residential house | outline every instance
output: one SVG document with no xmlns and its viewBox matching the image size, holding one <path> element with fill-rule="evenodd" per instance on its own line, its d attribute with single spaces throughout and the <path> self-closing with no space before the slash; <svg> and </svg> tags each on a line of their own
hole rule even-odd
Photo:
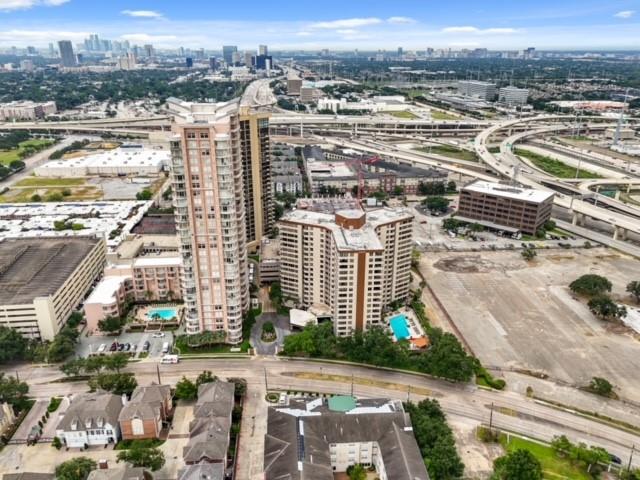
<svg viewBox="0 0 640 480">
<path fill-rule="evenodd" d="M 123 440 L 158 438 L 165 422 L 171 412 L 172 404 L 171 388 L 167 385 L 159 385 L 154 384 L 147 386 L 138 386 L 134 391 L 129 402 L 121 410 L 118 418 Z"/>
<path fill-rule="evenodd" d="M 231 418 L 234 405 L 234 383 L 216 381 L 200 385 L 198 392 L 198 399 L 194 409 L 194 419 L 189 426 L 189 440 L 183 451 L 184 462 L 188 465 L 200 463 L 220 463 L 226 466 L 227 454 L 230 438 Z"/>
<path fill-rule="evenodd" d="M 88 446 L 114 444 L 121 438 L 120 428 L 118 418 L 124 403 L 123 398 L 114 394 L 103 392 L 92 392 L 94 393 L 81 394 L 72 399 L 67 411 L 63 414 L 55 433 L 67 447 L 76 448 L 82 448 Z"/>
<path fill-rule="evenodd" d="M 105 468 L 101 467 L 90 472 L 86 480 L 152 480 L 152 475 L 140 467 L 131 467 L 129 466 L 113 468 Z"/>
<path fill-rule="evenodd" d="M 54 480 L 55 476 L 54 474 L 47 473 L 25 472 L 18 473 L 8 473 L 3 475 L 2 478 L 4 480 Z"/>
<path fill-rule="evenodd" d="M 177 480 L 225 480 L 225 469 L 223 465 L 219 463 L 204 463 L 200 464 L 189 465 L 179 471 Z"/>
</svg>

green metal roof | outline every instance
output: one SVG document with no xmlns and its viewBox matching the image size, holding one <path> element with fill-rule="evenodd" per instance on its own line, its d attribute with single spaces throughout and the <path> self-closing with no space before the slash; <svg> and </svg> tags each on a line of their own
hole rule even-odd
<svg viewBox="0 0 640 480">
<path fill-rule="evenodd" d="M 356 399 L 351 396 L 337 395 L 332 397 L 328 401 L 328 406 L 331 411 L 342 412 L 346 412 L 356 408 Z"/>
</svg>

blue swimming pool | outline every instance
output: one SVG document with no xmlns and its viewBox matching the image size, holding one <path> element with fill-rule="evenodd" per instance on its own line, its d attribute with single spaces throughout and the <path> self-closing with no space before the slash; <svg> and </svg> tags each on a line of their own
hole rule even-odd
<svg viewBox="0 0 640 480">
<path fill-rule="evenodd" d="M 395 316 L 390 319 L 390 326 L 397 340 L 401 340 L 405 339 L 410 338 L 410 334 L 409 329 L 407 325 L 407 320 L 405 314 L 400 314 Z"/>
<path fill-rule="evenodd" d="M 178 308 L 156 308 L 154 309 L 150 309 L 147 314 L 147 318 L 150 320 L 158 319 L 163 320 L 170 320 L 175 317 L 177 320 L 178 316 Z"/>
</svg>

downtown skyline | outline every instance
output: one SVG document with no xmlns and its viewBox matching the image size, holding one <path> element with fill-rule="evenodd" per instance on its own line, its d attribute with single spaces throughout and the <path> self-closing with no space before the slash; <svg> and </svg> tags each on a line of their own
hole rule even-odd
<svg viewBox="0 0 640 480">
<path fill-rule="evenodd" d="M 618 0 L 605 3 L 594 1 L 524 1 L 508 5 L 494 1 L 480 5 L 468 0 L 456 0 L 447 4 L 446 10 L 434 3 L 405 0 L 392 3 L 353 1 L 346 4 L 331 0 L 323 3 L 322 11 L 313 11 L 301 4 L 291 4 L 282 0 L 268 3 L 247 1 L 240 10 L 236 5 L 214 5 L 201 1 L 189 2 L 190 9 L 172 2 L 123 1 L 95 4 L 77 0 L 0 0 L 0 47 L 46 46 L 50 42 L 66 39 L 78 44 L 91 33 L 98 33 L 101 37 L 141 44 L 150 43 L 165 49 L 180 47 L 218 49 L 224 44 L 237 44 L 241 49 L 254 48 L 261 42 L 276 50 L 313 50 L 323 48 L 339 50 L 365 50 L 392 49 L 402 45 L 405 49 L 444 48 L 486 48 L 499 50 L 520 49 L 533 46 L 539 49 L 558 50 L 640 50 L 640 1 Z"/>
</svg>

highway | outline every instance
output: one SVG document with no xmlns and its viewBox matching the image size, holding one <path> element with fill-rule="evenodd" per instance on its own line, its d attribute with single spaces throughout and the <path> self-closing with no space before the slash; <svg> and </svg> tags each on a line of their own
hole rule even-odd
<svg viewBox="0 0 640 480">
<path fill-rule="evenodd" d="M 497 427 L 549 442 L 556 435 L 566 434 L 572 441 L 583 441 L 588 444 L 601 446 L 623 459 L 628 459 L 630 446 L 640 443 L 640 435 L 633 434 L 602 423 L 539 403 L 516 392 L 488 391 L 469 384 L 458 384 L 405 373 L 350 365 L 281 359 L 276 357 L 252 357 L 229 359 L 188 359 L 176 365 L 159 365 L 160 381 L 173 384 L 184 375 L 193 378 L 206 368 L 222 378 L 241 377 L 248 381 L 248 397 L 256 410 L 255 422 L 266 422 L 266 406 L 262 400 L 267 382 L 268 389 L 350 394 L 352 389 L 355 395 L 363 397 L 382 397 L 418 401 L 427 396 L 438 399 L 448 416 L 478 422 L 488 423 L 493 403 L 493 424 Z M 20 379 L 30 384 L 30 394 L 38 398 L 46 399 L 52 396 L 86 391 L 86 382 L 51 383 L 63 375 L 54 367 L 26 366 L 17 367 Z M 129 364 L 126 370 L 135 373 L 139 383 L 143 385 L 157 380 L 156 364 L 149 360 Z M 629 423 L 640 422 L 640 412 L 632 418 L 625 418 Z M 243 458 L 241 453 L 240 463 L 256 463 Z M 640 456 L 634 460 L 634 464 L 640 466 Z M 5 369 L 8 374 L 16 374 L 13 370 Z"/>
</svg>

